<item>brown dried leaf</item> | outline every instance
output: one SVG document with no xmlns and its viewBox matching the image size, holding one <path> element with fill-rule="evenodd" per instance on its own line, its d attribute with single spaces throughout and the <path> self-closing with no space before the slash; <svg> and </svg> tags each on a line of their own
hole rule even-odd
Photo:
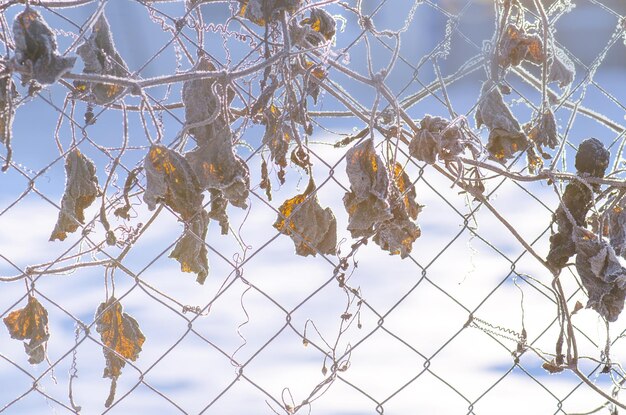
<svg viewBox="0 0 626 415">
<path fill-rule="evenodd" d="M 559 143 L 557 132 L 557 127 L 554 114 L 551 109 L 549 109 L 540 115 L 538 122 L 535 126 L 529 129 L 528 134 L 528 138 L 535 142 L 538 146 L 547 147 L 554 149 Z"/>
<path fill-rule="evenodd" d="M 477 110 L 475 115 L 477 126 L 486 125 L 490 132 L 488 145 L 486 146 L 491 158 L 495 160 L 503 163 L 513 156 L 516 152 L 525 150 L 529 145 L 528 140 L 524 134 L 520 131 L 520 125 L 504 102 L 503 97 L 498 88 L 494 86 L 493 82 L 488 81 L 483 84 Z"/>
<path fill-rule="evenodd" d="M 394 168 L 394 180 L 393 184 L 390 188 L 389 199 L 393 216 L 389 219 L 381 222 L 377 228 L 373 240 L 377 244 L 384 250 L 389 251 L 391 255 L 395 255 L 400 254 L 401 258 L 405 258 L 411 252 L 413 243 L 421 234 L 421 229 L 410 219 L 416 219 L 421 207 L 415 200 L 416 193 L 415 189 L 407 175 L 403 170 L 401 164 L 396 164 Z"/>
<path fill-rule="evenodd" d="M 586 307 L 595 309 L 599 314 L 610 322 L 615 322 L 623 309 L 626 296 L 626 269 L 620 263 L 613 249 L 603 238 L 598 238 L 595 234 L 578 226 L 574 231 L 573 237 L 576 247 L 576 269 L 587 292 L 589 299 Z"/>
<path fill-rule="evenodd" d="M 117 51 L 110 31 L 110 27 L 107 19 L 103 12 L 94 25 L 91 35 L 77 48 L 76 52 L 81 57 L 84 62 L 84 66 L 83 73 L 93 74 L 108 75 L 119 77 L 126 77 L 129 73 L 128 67 L 121 56 Z M 105 104 L 114 100 L 123 92 L 124 88 L 118 85 L 98 83 L 91 83 L 75 82 L 74 85 L 80 91 L 91 90 L 97 104 Z"/>
<path fill-rule="evenodd" d="M 103 377 L 107 377 L 112 379 L 110 394 L 105 404 L 106 408 L 110 406 L 114 398 L 116 383 L 117 378 L 121 375 L 121 370 L 126 365 L 126 360 L 135 361 L 142 349 L 142 346 L 145 341 L 145 337 L 141 331 L 137 322 L 134 318 L 123 312 L 122 306 L 115 297 L 110 297 L 107 301 L 100 304 L 95 314 L 96 331 L 100 334 L 103 345 L 103 352 L 106 362 Z"/>
<path fill-rule="evenodd" d="M 209 218 L 218 221 L 220 226 L 220 230 L 222 235 L 226 235 L 228 233 L 229 225 L 229 221 L 228 216 L 226 212 L 226 208 L 229 202 L 224 198 L 222 193 L 219 190 L 211 189 L 209 190 L 211 197 L 211 208 L 209 212 Z"/>
<path fill-rule="evenodd" d="M 50 238 L 50 241 L 59 240 L 63 241 L 67 237 L 67 233 L 71 233 L 77 230 L 80 224 L 84 224 L 84 210 L 91 205 L 100 192 L 93 162 L 82 154 L 77 148 L 68 153 L 65 166 L 66 174 L 66 182 L 64 194 L 61 201 L 61 209 L 59 213 L 57 222 Z"/>
<path fill-rule="evenodd" d="M 227 116 L 223 112 L 223 101 L 226 100 L 229 104 L 234 97 L 234 91 L 230 89 L 224 94 L 223 89 L 217 84 L 214 79 L 197 79 L 183 82 L 182 98 L 185 109 L 186 126 L 197 125 L 189 129 L 189 133 L 195 138 L 199 145 L 204 144 L 218 137 L 231 135 Z M 193 69 L 195 71 L 215 71 L 215 67 L 206 55 L 201 55 Z"/>
<path fill-rule="evenodd" d="M 197 274 L 197 282 L 203 284 L 208 276 L 209 268 L 207 255 L 208 255 L 207 249 L 204 242 L 207 233 L 209 221 L 209 213 L 203 210 L 187 223 L 183 236 L 177 243 L 174 249 L 168 256 L 177 260 L 181 266 L 181 271 L 186 272 Z"/>
<path fill-rule="evenodd" d="M 619 203 L 608 212 L 608 232 L 610 243 L 616 254 L 626 259 L 626 198 L 623 196 Z"/>
<path fill-rule="evenodd" d="M 242 159 L 234 153 L 230 135 L 223 138 L 218 138 L 204 145 L 199 146 L 184 155 L 198 178 L 201 189 L 213 189 L 220 190 L 225 198 L 233 205 L 242 208 L 246 208 L 249 191 L 249 172 L 248 167 Z"/>
<path fill-rule="evenodd" d="M 558 82 L 560 88 L 565 88 L 573 82 L 576 73 L 574 63 L 569 58 L 563 50 L 557 47 L 554 47 L 554 52 L 552 62 L 549 69 L 548 82 Z"/>
<path fill-rule="evenodd" d="M 586 174 L 595 177 L 604 177 L 605 172 L 610 160 L 610 152 L 606 149 L 601 141 L 595 138 L 590 138 L 583 141 L 579 146 L 575 160 L 575 166 L 579 175 Z"/>
<path fill-rule="evenodd" d="M 465 147 L 463 143 L 465 138 L 460 128 L 456 125 L 451 126 L 449 121 L 440 117 L 427 115 L 420 121 L 420 128 L 416 133 L 409 145 L 409 151 L 411 155 L 419 160 L 426 162 L 430 164 L 434 164 L 438 157 L 442 160 L 451 160 L 463 152 Z"/>
<path fill-rule="evenodd" d="M 321 254 L 334 255 L 336 251 L 337 237 L 337 226 L 335 217 L 330 208 L 322 208 L 317 197 L 315 184 L 311 178 L 305 192 L 285 201 L 279 208 L 279 214 L 273 226 L 280 232 L 291 237 L 296 247 L 296 254 L 303 256 Z"/>
<path fill-rule="evenodd" d="M 301 25 L 308 25 L 312 30 L 321 34 L 328 41 L 332 39 L 336 32 L 336 23 L 334 17 L 324 10 L 319 8 L 312 8 L 310 11 L 310 16 L 301 21 Z M 317 37 L 311 36 L 306 39 L 313 45 L 317 45 L 320 43 Z"/>
<path fill-rule="evenodd" d="M 284 169 L 287 165 L 286 155 L 289 148 L 289 143 L 293 135 L 293 131 L 291 127 L 282 121 L 280 109 L 271 104 L 265 112 L 265 122 L 266 128 L 263 140 L 263 144 L 267 145 L 270 151 L 270 157 L 272 161 L 282 169 Z"/>
<path fill-rule="evenodd" d="M 182 219 L 186 221 L 194 217 L 202 208 L 202 190 L 194 173 L 186 159 L 175 151 L 160 145 L 152 145 L 144 160 L 144 165 L 147 181 L 146 189 L 143 198 L 150 210 L 154 210 L 157 204 L 162 202 L 181 215 Z"/>
<path fill-rule="evenodd" d="M 542 364 L 542 368 L 549 372 L 549 373 L 554 374 L 562 372 L 564 369 L 563 367 L 558 365 L 554 360 L 553 360 L 549 362 L 545 362 Z"/>
<path fill-rule="evenodd" d="M 56 36 L 39 13 L 28 6 L 23 12 L 16 16 L 13 25 L 13 32 L 15 43 L 15 53 L 14 60 L 20 65 L 24 66 L 29 73 L 22 76 L 23 85 L 32 79 L 42 84 L 52 84 L 59 80 L 63 74 L 71 70 L 77 57 L 63 57 L 58 54 L 57 49 Z"/>
<path fill-rule="evenodd" d="M 29 357 L 29 363 L 34 364 L 41 363 L 45 358 L 47 346 L 47 342 L 49 338 L 48 321 L 48 315 L 47 311 L 38 301 L 35 297 L 29 295 L 26 307 L 11 312 L 8 316 L 3 319 L 4 323 L 9 331 L 11 338 L 19 340 L 31 340 L 24 344 L 25 351 Z"/>
<path fill-rule="evenodd" d="M 388 173 L 380 157 L 376 154 L 372 139 L 370 138 L 346 151 L 346 171 L 351 184 L 350 191 L 345 194 L 343 199 L 344 205 L 349 215 L 349 223 L 347 228 L 350 232 L 353 238 L 373 235 L 375 225 L 394 217 L 388 200 L 390 183 Z"/>
<path fill-rule="evenodd" d="M 243 17 L 258 25 L 262 26 L 275 18 L 275 12 L 283 9 L 290 13 L 293 13 L 300 8 L 303 0 L 240 0 L 241 4 L 238 16 Z"/>
<path fill-rule="evenodd" d="M 542 63 L 546 58 L 543 50 L 543 44 L 541 38 L 535 34 L 527 34 L 523 28 L 510 24 L 505 29 L 500 41 L 499 48 L 499 63 L 504 68 L 511 66 L 516 66 L 520 64 L 522 60 L 527 60 L 533 63 L 538 64 Z"/>
</svg>

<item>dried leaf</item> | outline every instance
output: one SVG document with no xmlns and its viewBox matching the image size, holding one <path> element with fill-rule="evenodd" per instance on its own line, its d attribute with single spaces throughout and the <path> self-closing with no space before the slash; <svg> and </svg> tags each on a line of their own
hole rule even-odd
<svg viewBox="0 0 626 415">
<path fill-rule="evenodd" d="M 608 234 L 611 245 L 617 255 L 626 258 L 626 198 L 622 197 L 618 204 L 611 209 L 608 213 Z"/>
<path fill-rule="evenodd" d="M 66 176 L 66 182 L 64 194 L 61 201 L 61 209 L 59 213 L 57 222 L 50 238 L 50 241 L 59 240 L 63 241 L 67 237 L 67 233 L 71 233 L 77 230 L 80 224 L 83 224 L 85 219 L 84 210 L 91 205 L 100 192 L 93 162 L 82 154 L 77 148 L 68 153 L 65 166 Z"/>
<path fill-rule="evenodd" d="M 337 226 L 335 217 L 330 208 L 322 208 L 317 197 L 315 184 L 311 178 L 305 192 L 285 201 L 279 208 L 280 213 L 273 226 L 280 232 L 291 237 L 296 247 L 296 254 L 303 256 L 321 254 L 332 255 L 336 254 L 337 234 Z"/>
<path fill-rule="evenodd" d="M 610 158 L 610 153 L 604 146 L 602 142 L 595 138 L 590 138 L 585 140 L 580 144 L 576 155 L 575 166 L 579 175 L 587 174 L 596 177 L 604 177 L 605 171 L 608 166 Z"/>
<path fill-rule="evenodd" d="M 117 378 L 121 375 L 121 370 L 126 365 L 126 360 L 135 361 L 141 351 L 142 346 L 145 341 L 145 337 L 141 331 L 137 322 L 134 318 L 123 312 L 122 306 L 115 297 L 110 297 L 107 301 L 100 304 L 95 314 L 96 331 L 100 334 L 103 345 L 103 352 L 106 362 L 103 377 L 107 377 L 112 379 L 110 394 L 105 404 L 106 408 L 110 406 L 114 398 Z"/>
<path fill-rule="evenodd" d="M 570 85 L 573 81 L 576 73 L 574 63 L 569 58 L 563 50 L 557 47 L 554 47 L 554 52 L 552 62 L 549 69 L 548 82 L 558 82 L 560 88 L 564 88 Z"/>
<path fill-rule="evenodd" d="M 263 140 L 263 144 L 267 145 L 270 151 L 270 159 L 283 170 L 287 165 L 286 155 L 289 148 L 289 143 L 293 134 L 293 130 L 290 126 L 283 122 L 280 110 L 273 105 L 271 105 L 265 112 L 265 122 L 266 128 Z"/>
<path fill-rule="evenodd" d="M 350 191 L 345 194 L 343 199 L 344 205 L 349 215 L 349 223 L 347 228 L 353 238 L 371 236 L 374 232 L 374 227 L 384 221 L 394 217 L 388 200 L 390 183 L 388 173 L 380 157 L 376 154 L 372 139 L 370 138 L 346 151 L 346 171 L 351 184 Z"/>
<path fill-rule="evenodd" d="M 623 309 L 626 296 L 626 269 L 620 263 L 613 249 L 603 238 L 599 238 L 591 232 L 579 226 L 574 232 L 574 239 L 577 254 L 576 261 L 576 268 L 582 283 L 587 291 L 589 299 L 586 307 L 595 309 L 599 314 L 610 322 L 615 322 Z"/>
<path fill-rule="evenodd" d="M 121 56 L 117 51 L 111 34 L 108 21 L 103 12 L 94 25 L 91 35 L 77 48 L 77 54 L 81 57 L 84 62 L 84 66 L 83 73 L 93 74 L 108 75 L 119 77 L 126 77 L 129 73 L 128 67 Z M 75 85 L 79 91 L 89 90 L 92 92 L 97 104 L 104 104 L 113 101 L 123 92 L 124 88 L 118 85 L 98 83 L 89 83 L 75 82 Z"/>
<path fill-rule="evenodd" d="M 477 128 L 484 124 L 490 129 L 489 141 L 487 145 L 487 149 L 490 154 L 491 158 L 503 163 L 513 156 L 516 152 L 525 150 L 529 145 L 528 140 L 520 130 L 520 125 L 504 102 L 501 92 L 494 85 L 492 81 L 488 81 L 483 84 L 476 114 Z"/>
<path fill-rule="evenodd" d="M 463 143 L 465 139 L 461 129 L 456 125 L 450 125 L 449 121 L 440 117 L 427 115 L 420 121 L 420 128 L 416 133 L 409 145 L 409 151 L 411 155 L 419 160 L 430 164 L 434 164 L 438 157 L 442 160 L 451 160 L 463 152 L 465 147 Z"/>
<path fill-rule="evenodd" d="M 538 145 L 543 147 L 547 146 L 553 150 L 559 143 L 557 132 L 557 128 L 554 114 L 550 108 L 547 111 L 540 115 L 538 122 L 534 127 L 528 129 L 528 138 L 529 138 Z"/>
<path fill-rule="evenodd" d="M 542 368 L 549 372 L 549 373 L 554 374 L 562 372 L 564 369 L 563 367 L 558 365 L 557 363 L 553 360 L 549 362 L 545 362 L 542 364 Z"/>
<path fill-rule="evenodd" d="M 578 311 L 579 311 L 584 308 L 584 307 L 580 301 L 576 301 L 574 308 L 570 314 L 570 315 L 574 315 L 578 313 Z"/>
<path fill-rule="evenodd" d="M 8 316 L 3 319 L 4 323 L 9 331 L 11 338 L 18 340 L 31 340 L 24 344 L 25 351 L 29 357 L 29 363 L 34 364 L 41 363 L 45 358 L 47 346 L 47 342 L 49 338 L 48 321 L 48 315 L 47 311 L 39 302 L 35 297 L 29 295 L 26 307 L 11 312 Z"/>
<path fill-rule="evenodd" d="M 213 189 L 220 190 L 225 198 L 233 205 L 242 208 L 246 208 L 249 191 L 249 170 L 244 161 L 234 153 L 230 135 L 223 138 L 217 138 L 212 142 L 197 147 L 184 155 L 198 178 L 202 189 Z"/>
<path fill-rule="evenodd" d="M 175 151 L 160 145 L 152 145 L 144 160 L 144 166 L 146 174 L 147 184 L 143 198 L 150 210 L 154 210 L 157 204 L 162 202 L 181 215 L 182 219 L 186 221 L 194 217 L 202 208 L 202 190 L 194 173 L 186 159 Z"/>
<path fill-rule="evenodd" d="M 309 154 L 301 147 L 296 147 L 298 148 L 293 149 L 290 156 L 290 160 L 296 165 L 304 169 L 308 169 L 311 165 Z"/>
<path fill-rule="evenodd" d="M 309 26 L 314 31 L 321 34 L 328 41 L 332 39 L 336 32 L 336 23 L 334 17 L 324 10 L 319 8 L 312 8 L 310 11 L 310 16 L 302 20 L 300 24 Z M 320 42 L 316 36 L 308 36 L 307 39 L 312 45 L 319 45 Z"/>
<path fill-rule="evenodd" d="M 520 64 L 522 60 L 527 60 L 533 63 L 538 64 L 542 63 L 546 58 L 543 50 L 543 44 L 541 38 L 535 34 L 526 34 L 524 28 L 509 24 L 502 35 L 499 46 L 499 63 L 504 68 L 511 66 L 516 66 Z"/>
<path fill-rule="evenodd" d="M 275 17 L 274 13 L 280 10 L 285 10 L 289 13 L 293 13 L 300 8 L 303 0 L 240 0 L 241 4 L 238 16 L 243 17 L 261 26 L 265 25 L 267 22 L 272 21 Z"/>
<path fill-rule="evenodd" d="M 211 208 L 209 212 L 209 218 L 218 221 L 222 235 L 226 235 L 228 233 L 229 225 L 229 221 L 226 209 L 228 202 L 223 196 L 221 191 L 213 189 L 209 190 L 211 197 Z"/>
<path fill-rule="evenodd" d="M 15 111 L 16 98 L 18 95 L 14 82 L 10 76 L 0 78 L 0 143 L 5 143 L 8 136 L 9 138 L 12 125 L 13 118 Z"/>
<path fill-rule="evenodd" d="M 269 201 L 273 200 L 272 199 L 271 189 L 272 189 L 271 185 L 271 181 L 270 181 L 268 172 L 267 163 L 265 159 L 262 159 L 261 168 L 261 177 L 260 188 L 265 190 L 266 195 Z"/>
<path fill-rule="evenodd" d="M 556 268 L 562 268 L 576 251 L 576 247 L 572 237 L 573 225 L 568 216 L 565 209 L 569 210 L 577 226 L 584 226 L 585 222 L 585 218 L 591 206 L 592 200 L 592 192 L 588 187 L 578 181 L 572 181 L 566 187 L 562 197 L 563 204 L 558 207 L 554 215 L 554 220 L 557 224 L 558 232 L 550 236 L 550 250 L 547 257 L 547 262 L 552 266 Z"/>
<path fill-rule="evenodd" d="M 209 221 L 209 213 L 203 210 L 187 223 L 183 236 L 177 243 L 174 249 L 168 256 L 177 260 L 181 266 L 181 271 L 186 272 L 197 274 L 197 282 L 201 284 L 205 282 L 209 269 L 206 246 L 204 242 L 207 233 Z"/>
<path fill-rule="evenodd" d="M 421 207 L 415 200 L 416 193 L 415 189 L 407 175 L 403 170 L 401 164 L 396 164 L 394 171 L 394 180 L 393 184 L 390 188 L 389 198 L 391 207 L 392 218 L 381 222 L 377 228 L 373 240 L 377 244 L 384 250 L 389 251 L 391 255 L 395 255 L 400 254 L 401 258 L 404 258 L 410 254 L 414 242 L 421 234 L 421 229 L 410 219 L 416 219 Z"/>
<path fill-rule="evenodd" d="M 189 133 L 194 137 L 199 144 L 204 144 L 220 136 L 230 135 L 230 130 L 227 116 L 223 112 L 223 101 L 226 100 L 229 104 L 234 97 L 233 89 L 228 89 L 226 93 L 216 83 L 214 79 L 198 79 L 184 82 L 182 93 L 182 98 L 185 109 L 186 124 L 189 129 Z M 201 55 L 193 69 L 195 71 L 215 71 L 215 67 L 206 55 Z"/>
<path fill-rule="evenodd" d="M 16 17 L 13 24 L 13 32 L 15 43 L 15 61 L 26 68 L 28 74 L 23 75 L 22 81 L 25 85 L 31 78 L 42 84 L 51 84 L 59 80 L 63 74 L 71 70 L 77 57 L 63 57 L 58 54 L 57 49 L 56 37 L 50 28 L 37 11 L 28 7 Z"/>
</svg>

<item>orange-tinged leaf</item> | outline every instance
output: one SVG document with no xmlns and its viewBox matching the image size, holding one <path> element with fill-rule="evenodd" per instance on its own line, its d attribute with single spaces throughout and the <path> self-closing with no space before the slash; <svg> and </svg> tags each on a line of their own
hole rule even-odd
<svg viewBox="0 0 626 415">
<path fill-rule="evenodd" d="M 103 377 L 107 377 L 112 379 L 110 394 L 105 404 L 108 408 L 113 401 L 115 392 L 117 378 L 121 375 L 122 368 L 125 366 L 127 360 L 134 361 L 138 358 L 140 352 L 145 341 L 145 337 L 141 331 L 137 322 L 134 318 L 123 312 L 122 306 L 115 297 L 111 297 L 108 301 L 101 303 L 96 312 L 96 331 L 100 334 L 103 345 L 103 352 L 106 362 Z"/>
<path fill-rule="evenodd" d="M 29 357 L 29 363 L 34 364 L 40 363 L 44 360 L 49 337 L 48 324 L 48 314 L 46 310 L 38 301 L 35 297 L 29 295 L 27 306 L 21 309 L 13 311 L 6 317 L 3 320 L 12 338 L 19 340 L 31 340 L 27 343 L 24 343 L 25 350 Z"/>
<path fill-rule="evenodd" d="M 185 231 L 182 237 L 177 243 L 174 249 L 168 257 L 178 260 L 181 266 L 181 271 L 189 273 L 195 273 L 197 276 L 197 282 L 203 285 L 209 272 L 208 257 L 208 252 L 204 242 L 207 233 L 209 221 L 209 214 L 204 209 L 186 225 Z"/>
<path fill-rule="evenodd" d="M 279 208 L 279 214 L 273 226 L 280 232 L 291 237 L 296 247 L 296 254 L 304 256 L 312 255 L 316 257 L 316 253 L 334 255 L 336 251 L 337 236 L 336 231 L 336 219 L 330 208 L 322 208 L 315 193 L 316 188 L 314 182 L 310 179 L 308 187 L 303 193 L 285 201 Z"/>
</svg>

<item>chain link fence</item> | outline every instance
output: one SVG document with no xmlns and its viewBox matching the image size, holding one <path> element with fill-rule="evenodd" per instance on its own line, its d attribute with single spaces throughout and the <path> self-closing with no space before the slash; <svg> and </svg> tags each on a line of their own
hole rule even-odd
<svg viewBox="0 0 626 415">
<path fill-rule="evenodd" d="M 624 304 L 620 243 L 626 103 L 626 6 L 619 0 L 262 1 L 258 0 L 5 0 L 0 6 L 1 47 L 0 118 L 3 172 L 0 178 L 0 313 L 6 329 L 0 338 L 0 413 L 43 413 L 367 414 L 439 413 L 452 414 L 534 413 L 579 414 L 624 412 L 624 318 L 617 318 Z M 583 141 L 594 148 L 583 167 Z"/>
</svg>

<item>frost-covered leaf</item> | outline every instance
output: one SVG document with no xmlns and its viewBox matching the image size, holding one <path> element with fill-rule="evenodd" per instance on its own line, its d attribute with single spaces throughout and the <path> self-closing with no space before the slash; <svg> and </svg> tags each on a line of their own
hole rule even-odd
<svg viewBox="0 0 626 415">
<path fill-rule="evenodd" d="M 92 33 L 77 49 L 77 54 L 81 57 L 84 62 L 84 67 L 83 72 L 89 74 L 110 75 L 118 77 L 123 77 L 127 76 L 129 72 L 126 64 L 121 56 L 117 51 L 110 30 L 110 26 L 103 12 L 94 25 Z M 97 83 L 89 83 L 75 82 L 75 86 L 80 90 L 91 90 L 97 104 L 104 104 L 113 101 L 123 92 L 124 88 L 118 85 Z"/>
<path fill-rule="evenodd" d="M 346 170 L 350 183 L 350 191 L 345 194 L 343 199 L 344 205 L 349 215 L 349 223 L 347 228 L 350 232 L 353 238 L 373 235 L 374 227 L 380 223 L 393 217 L 388 199 L 390 183 L 388 173 L 380 157 L 376 154 L 372 139 L 370 138 L 346 151 Z"/>
<path fill-rule="evenodd" d="M 409 151 L 411 155 L 417 159 L 432 164 L 436 163 L 437 157 L 442 160 L 450 160 L 461 154 L 464 150 L 464 136 L 460 128 L 456 125 L 450 125 L 449 121 L 440 117 L 427 115 L 420 121 L 420 128 L 416 133 L 409 145 Z"/>
<path fill-rule="evenodd" d="M 491 157 L 500 162 L 505 162 L 517 152 L 525 150 L 528 146 L 528 140 L 524 134 L 520 131 L 520 125 L 504 102 L 503 97 L 500 91 L 490 80 L 483 84 L 477 110 L 475 115 L 477 126 L 486 125 L 490 132 L 487 149 Z"/>
<path fill-rule="evenodd" d="M 542 63 L 545 59 L 542 40 L 537 34 L 527 34 L 523 27 L 518 27 L 510 23 L 505 29 L 502 35 L 499 46 L 499 62 L 502 67 L 506 68 L 510 66 L 516 66 L 520 64 L 522 60 L 527 60 L 536 64 Z"/>
<path fill-rule="evenodd" d="M 623 197 L 608 213 L 608 234 L 610 243 L 617 255 L 626 258 L 626 197 Z"/>
<path fill-rule="evenodd" d="M 115 297 L 110 297 L 107 301 L 100 304 L 95 314 L 96 331 L 100 334 L 103 345 L 103 352 L 106 362 L 103 377 L 111 378 L 112 382 L 109 396 L 105 404 L 106 408 L 110 406 L 114 399 L 117 379 L 121 374 L 122 369 L 125 365 L 127 360 L 134 361 L 138 358 L 140 352 L 145 341 L 145 337 L 141 331 L 136 320 L 128 314 L 123 312 L 122 306 Z"/>
<path fill-rule="evenodd" d="M 312 178 L 307 188 L 303 193 L 285 201 L 279 208 L 280 213 L 273 226 L 282 233 L 291 237 L 296 247 L 296 254 L 303 256 L 321 254 L 334 255 L 336 251 L 337 237 L 337 226 L 335 217 L 330 208 L 322 208 L 315 192 L 316 188 Z"/>
<path fill-rule="evenodd" d="M 266 129 L 263 139 L 263 143 L 270 149 L 270 157 L 273 162 L 278 165 L 281 171 L 287 166 L 287 162 L 286 155 L 289 148 L 289 144 L 293 135 L 293 131 L 291 127 L 283 122 L 280 110 L 271 104 L 265 112 L 265 121 Z"/>
<path fill-rule="evenodd" d="M 220 230 L 222 235 L 226 235 L 228 233 L 229 225 L 229 221 L 226 209 L 228 202 L 223 196 L 221 191 L 213 189 L 209 190 L 211 197 L 211 202 L 209 214 L 209 218 L 218 221 L 220 226 Z"/>
<path fill-rule="evenodd" d="M 181 271 L 193 273 L 197 274 L 197 282 L 201 284 L 205 282 L 209 269 L 206 245 L 204 243 L 208 229 L 209 219 L 209 213 L 202 209 L 194 218 L 192 218 L 186 226 L 183 236 L 177 243 L 174 249 L 168 256 L 177 260 L 181 266 Z"/>
<path fill-rule="evenodd" d="M 0 78 L 0 143 L 5 143 L 6 139 L 10 134 L 13 118 L 15 111 L 15 102 L 18 94 L 14 82 L 10 76 Z"/>
<path fill-rule="evenodd" d="M 332 39 L 336 32 L 336 23 L 334 17 L 324 10 L 319 8 L 312 8 L 310 11 L 310 16 L 302 20 L 301 24 L 309 26 L 314 31 L 322 35 L 328 41 Z M 320 43 L 316 36 L 310 36 L 306 39 L 313 45 L 317 45 Z"/>
<path fill-rule="evenodd" d="M 555 47 L 554 50 L 553 59 L 549 69 L 548 82 L 558 82 L 560 88 L 565 88 L 573 82 L 575 75 L 575 67 L 573 63 L 562 49 Z"/>
<path fill-rule="evenodd" d="M 391 210 L 393 216 L 389 219 L 382 221 L 377 228 L 373 240 L 378 245 L 384 250 L 388 251 L 393 255 L 400 254 L 401 258 L 404 258 L 411 252 L 413 243 L 421 234 L 420 228 L 410 219 L 416 219 L 421 207 L 416 201 L 416 191 L 408 176 L 400 164 L 394 165 L 394 180 L 390 188 L 389 198 Z"/>
<path fill-rule="evenodd" d="M 223 137 L 216 137 L 213 141 L 197 147 L 184 155 L 198 178 L 200 185 L 202 189 L 213 189 L 220 190 L 225 198 L 233 205 L 242 208 L 246 208 L 249 191 L 249 172 L 248 167 L 240 157 L 235 155 L 231 140 L 231 134 Z"/>
<path fill-rule="evenodd" d="M 28 6 L 23 12 L 16 16 L 13 25 L 13 32 L 15 43 L 15 61 L 20 65 L 24 66 L 28 73 L 24 75 L 22 79 L 24 84 L 33 79 L 42 84 L 51 84 L 59 80 L 63 74 L 71 70 L 77 57 L 63 57 L 58 54 L 55 35 L 39 13 Z"/>
<path fill-rule="evenodd" d="M 11 338 L 19 340 L 31 340 L 24 344 L 25 351 L 29 357 L 29 363 L 36 364 L 41 363 L 45 358 L 47 343 L 49 338 L 48 319 L 48 315 L 47 311 L 34 296 L 29 295 L 26 307 L 11 312 L 8 316 L 3 319 L 4 323 L 9 331 Z"/>
<path fill-rule="evenodd" d="M 576 155 L 575 166 L 579 174 L 586 174 L 595 177 L 604 177 L 605 172 L 610 160 L 610 152 L 606 149 L 601 141 L 595 138 L 590 138 L 585 140 L 580 144 Z"/>
<path fill-rule="evenodd" d="M 603 239 L 599 239 L 595 234 L 579 227 L 574 232 L 574 239 L 577 254 L 576 261 L 576 268 L 583 284 L 587 291 L 589 299 L 586 308 L 592 308 L 610 322 L 615 322 L 623 309 L 626 296 L 626 269 L 620 263 L 612 247 Z"/>
<path fill-rule="evenodd" d="M 162 202 L 181 215 L 182 219 L 186 221 L 194 217 L 194 215 L 202 209 L 202 190 L 194 173 L 186 159 L 175 151 L 160 145 L 152 145 L 144 160 L 147 183 L 143 198 L 150 210 L 154 210 L 157 204 Z"/>
<path fill-rule="evenodd" d="M 573 225 L 566 213 L 565 209 L 569 210 L 577 226 L 584 226 L 585 222 L 585 218 L 591 206 L 592 198 L 592 193 L 590 189 L 579 181 L 572 181 L 566 187 L 562 197 L 563 205 L 559 205 L 554 215 L 554 220 L 557 226 L 558 231 L 550 237 L 550 250 L 546 261 L 552 266 L 556 268 L 562 268 L 576 251 L 576 247 L 572 238 Z"/>
<path fill-rule="evenodd" d="M 292 13 L 299 9 L 302 3 L 302 0 L 240 0 L 241 4 L 238 15 L 247 19 L 257 24 L 262 26 L 276 17 L 274 13 L 280 10 L 285 10 L 290 13 Z"/>
<path fill-rule="evenodd" d="M 232 89 L 227 90 L 226 97 L 219 95 L 223 93 L 222 89 L 217 86 L 214 79 L 197 79 L 183 82 L 182 98 L 185 109 L 186 126 L 196 125 L 189 129 L 189 133 L 194 137 L 199 144 L 205 143 L 216 138 L 216 137 L 230 134 L 230 130 L 227 117 L 223 112 L 223 107 L 222 103 L 224 99 L 230 102 L 234 97 Z M 215 71 L 215 67 L 206 55 L 201 55 L 193 69 L 195 71 Z"/>
<path fill-rule="evenodd" d="M 552 149 L 554 149 L 559 143 L 557 132 L 557 127 L 554 114 L 551 109 L 549 109 L 541 114 L 536 125 L 532 127 L 528 133 L 528 137 L 539 146 L 545 147 L 546 146 Z"/>
<path fill-rule="evenodd" d="M 77 230 L 78 226 L 84 223 L 85 218 L 84 214 L 84 210 L 91 205 L 100 192 L 96 175 L 96 170 L 92 161 L 86 157 L 76 148 L 69 152 L 66 158 L 65 168 L 66 174 L 66 182 L 64 194 L 61 201 L 61 209 L 59 213 L 57 222 L 50 238 L 50 241 L 59 240 L 63 241 L 67 237 L 67 233 L 71 233 Z"/>
</svg>

